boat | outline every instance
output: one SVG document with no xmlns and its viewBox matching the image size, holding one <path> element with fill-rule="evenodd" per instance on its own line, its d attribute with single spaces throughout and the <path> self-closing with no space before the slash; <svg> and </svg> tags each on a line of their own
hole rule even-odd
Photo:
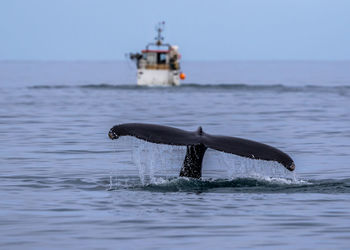
<svg viewBox="0 0 350 250">
<path fill-rule="evenodd" d="M 162 33 L 164 29 L 165 22 L 161 22 L 156 26 L 157 36 L 155 39 L 156 41 L 152 43 L 148 43 L 145 48 L 141 53 L 130 53 L 129 55 L 130 59 L 136 62 L 137 70 L 137 85 L 142 86 L 176 86 L 180 85 L 180 80 L 184 80 L 187 76 L 182 72 L 180 70 L 180 62 L 181 56 L 178 50 L 178 46 L 167 43 L 163 43 L 164 37 L 162 37 Z"/>
</svg>

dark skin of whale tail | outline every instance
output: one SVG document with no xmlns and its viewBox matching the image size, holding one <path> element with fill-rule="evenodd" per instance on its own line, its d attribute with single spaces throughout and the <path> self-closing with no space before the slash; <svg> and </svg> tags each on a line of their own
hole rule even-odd
<svg viewBox="0 0 350 250">
<path fill-rule="evenodd" d="M 227 153 L 258 160 L 275 161 L 281 164 L 287 169 L 291 171 L 295 170 L 295 165 L 290 156 L 278 149 L 262 143 L 235 137 L 205 134 L 200 126 L 197 131 L 191 132 L 171 127 L 151 124 L 129 123 L 117 125 L 110 129 L 108 134 L 111 140 L 116 139 L 122 136 L 132 136 L 152 143 L 183 146 L 187 147 L 186 155 L 180 172 L 180 176 L 195 178 L 201 178 L 202 163 L 205 152 L 209 148 Z"/>
</svg>

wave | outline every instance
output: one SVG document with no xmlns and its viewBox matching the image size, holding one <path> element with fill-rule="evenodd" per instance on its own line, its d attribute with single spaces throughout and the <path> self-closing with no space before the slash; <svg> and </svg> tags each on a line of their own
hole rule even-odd
<svg viewBox="0 0 350 250">
<path fill-rule="evenodd" d="M 159 177 L 149 184 L 143 184 L 134 177 L 125 177 L 125 176 L 113 183 L 110 183 L 109 191 L 124 189 L 139 191 L 164 192 L 204 192 L 227 193 L 320 193 L 329 194 L 350 193 L 350 179 L 342 179 L 336 180 L 332 179 L 318 180 L 295 180 L 280 178 L 245 178 L 223 179 L 194 179 L 182 177 L 177 177 L 168 179 Z"/>
<path fill-rule="evenodd" d="M 33 85 L 28 88 L 35 89 L 61 89 L 72 88 L 104 90 L 114 90 L 112 89 L 120 90 L 162 90 L 167 89 L 172 91 L 193 89 L 198 90 L 225 90 L 248 91 L 265 91 L 288 92 L 323 92 L 327 93 L 332 92 L 342 93 L 350 91 L 350 85 L 323 86 L 319 85 L 308 85 L 294 86 L 279 84 L 251 84 L 237 83 L 207 84 L 189 83 L 178 86 L 173 87 L 157 86 L 147 87 L 149 86 L 138 86 L 134 84 L 114 84 L 103 83 L 99 84 L 71 85 Z"/>
<path fill-rule="evenodd" d="M 147 184 L 142 184 L 138 175 L 119 176 L 101 177 L 78 178 L 76 177 L 45 177 L 18 175 L 16 176 L 3 176 L 0 178 L 4 184 L 4 188 L 6 188 L 6 183 L 10 183 L 8 188 L 16 188 L 56 190 L 76 189 L 88 191 L 118 191 L 123 190 L 136 191 L 161 192 L 192 192 L 196 193 L 200 192 L 217 193 L 311 193 L 334 194 L 350 194 L 350 178 L 345 179 L 297 180 L 282 178 L 251 178 L 214 179 L 210 178 L 196 179 L 181 177 L 170 177 L 159 176 Z"/>
<path fill-rule="evenodd" d="M 114 183 L 110 183 L 109 191 L 124 189 L 138 191 L 165 192 L 203 192 L 226 193 L 318 193 L 329 194 L 350 193 L 350 179 L 344 179 L 336 180 L 332 179 L 320 180 L 294 180 L 279 178 L 268 178 L 264 179 L 258 178 L 245 178 L 223 179 L 194 179 L 182 177 L 177 177 L 168 179 L 159 177 L 154 182 L 147 184 L 143 184 L 134 177 L 124 177 Z"/>
<path fill-rule="evenodd" d="M 98 178 L 94 180 L 88 180 L 84 178 L 66 178 L 62 179 L 58 178 L 39 179 L 29 176 L 25 178 L 27 183 L 17 185 L 18 188 L 47 189 L 52 189 L 56 190 L 65 189 L 79 189 L 89 191 L 107 191 L 126 190 L 139 191 L 162 192 L 190 192 L 239 193 L 316 193 L 331 194 L 350 193 L 350 179 L 301 180 L 294 181 L 289 179 L 277 178 L 264 179 L 258 178 L 211 179 L 194 179 L 182 177 L 175 177 L 171 178 L 159 177 L 149 184 L 142 184 L 137 176 L 111 177 L 110 182 L 105 178 Z"/>
</svg>

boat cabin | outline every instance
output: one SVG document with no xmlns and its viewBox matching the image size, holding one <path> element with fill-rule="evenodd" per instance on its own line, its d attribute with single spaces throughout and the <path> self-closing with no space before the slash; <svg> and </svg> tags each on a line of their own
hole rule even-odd
<svg viewBox="0 0 350 250">
<path fill-rule="evenodd" d="M 168 50 L 153 50 L 147 49 L 140 51 L 142 52 L 142 56 L 140 59 L 139 64 L 139 68 L 152 69 L 167 69 L 174 70 L 178 69 L 178 63 L 176 63 L 177 59 L 178 56 L 176 52 L 170 47 L 170 49 Z"/>
</svg>

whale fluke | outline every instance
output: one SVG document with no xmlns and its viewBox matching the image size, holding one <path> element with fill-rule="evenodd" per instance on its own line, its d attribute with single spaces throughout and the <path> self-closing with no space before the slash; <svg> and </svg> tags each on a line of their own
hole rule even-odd
<svg viewBox="0 0 350 250">
<path fill-rule="evenodd" d="M 194 178 L 200 178 L 201 176 L 202 161 L 206 150 L 208 148 L 253 159 L 271 161 L 275 161 L 281 164 L 287 169 L 291 171 L 295 170 L 295 165 L 290 156 L 278 149 L 265 144 L 249 140 L 235 137 L 212 135 L 205 133 L 200 126 L 196 132 L 191 132 L 171 127 L 151 124 L 131 123 L 113 126 L 108 133 L 111 140 L 116 139 L 121 136 L 132 136 L 152 143 L 183 146 L 187 146 L 187 151 L 182 168 L 179 175 Z"/>
</svg>

